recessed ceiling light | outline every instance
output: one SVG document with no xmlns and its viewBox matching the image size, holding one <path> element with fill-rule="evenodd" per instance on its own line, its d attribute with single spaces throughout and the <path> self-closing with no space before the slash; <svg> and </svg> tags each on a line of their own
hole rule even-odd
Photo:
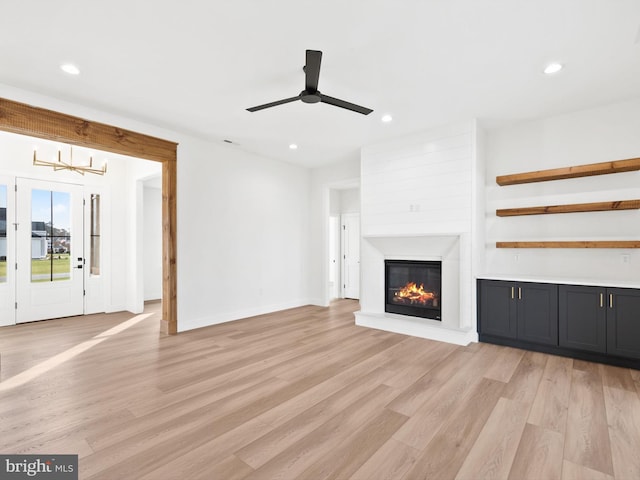
<svg viewBox="0 0 640 480">
<path fill-rule="evenodd" d="M 556 73 L 560 71 L 563 67 L 563 65 L 559 63 L 555 62 L 547 65 L 543 71 L 544 73 L 548 75 Z"/>
<path fill-rule="evenodd" d="M 295 150 L 299 147 L 295 144 L 290 144 L 289 147 L 291 150 Z"/>
<path fill-rule="evenodd" d="M 63 64 L 59 67 L 65 72 L 71 75 L 78 75 L 80 72 L 79 68 L 72 64 L 68 63 L 67 64 Z"/>
<path fill-rule="evenodd" d="M 393 118 L 390 114 L 386 114 L 381 117 L 381 121 L 385 123 L 391 122 L 393 119 Z"/>
</svg>

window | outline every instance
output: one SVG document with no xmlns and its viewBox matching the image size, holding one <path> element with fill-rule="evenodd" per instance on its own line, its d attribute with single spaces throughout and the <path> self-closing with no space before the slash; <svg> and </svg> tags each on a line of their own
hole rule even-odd
<svg viewBox="0 0 640 480">
<path fill-rule="evenodd" d="M 0 183 L 0 283 L 7 283 L 7 186 Z"/>
<path fill-rule="evenodd" d="M 100 241 L 100 194 L 92 194 L 90 202 L 90 274 L 95 276 L 100 275 L 100 250 L 101 246 Z"/>
<path fill-rule="evenodd" d="M 31 282 L 63 281 L 71 279 L 71 241 L 70 220 L 71 200 L 70 193 L 32 189 L 31 220 Z"/>
</svg>

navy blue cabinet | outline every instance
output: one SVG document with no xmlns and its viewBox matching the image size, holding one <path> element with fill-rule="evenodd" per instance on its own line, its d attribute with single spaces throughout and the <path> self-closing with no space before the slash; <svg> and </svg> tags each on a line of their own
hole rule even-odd
<svg viewBox="0 0 640 480">
<path fill-rule="evenodd" d="M 526 282 L 515 282 L 492 280 L 480 280 L 479 285 L 479 332 L 483 335 L 514 339 L 526 342 L 550 345 L 558 345 L 558 287 L 554 284 L 550 284 Z"/>
<path fill-rule="evenodd" d="M 640 291 L 634 289 L 614 288 L 607 288 L 607 353 L 613 355 L 629 358 L 640 359 Z"/>
<path fill-rule="evenodd" d="M 478 283 L 478 332 L 480 341 L 546 352 L 640 369 L 640 290 L 636 289 L 508 281 L 480 279 Z"/>
<path fill-rule="evenodd" d="M 599 287 L 568 285 L 559 285 L 559 345 L 564 347 L 587 351 L 605 353 L 607 349 L 607 289 Z"/>
</svg>

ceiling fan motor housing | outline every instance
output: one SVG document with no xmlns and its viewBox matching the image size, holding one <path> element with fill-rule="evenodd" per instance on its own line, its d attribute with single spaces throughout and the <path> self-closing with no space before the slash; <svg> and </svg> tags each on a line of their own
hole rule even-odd
<svg viewBox="0 0 640 480">
<path fill-rule="evenodd" d="M 319 103 L 321 100 L 320 92 L 319 91 L 309 92 L 308 90 L 304 90 L 300 93 L 300 97 L 303 102 L 308 103 Z"/>
</svg>

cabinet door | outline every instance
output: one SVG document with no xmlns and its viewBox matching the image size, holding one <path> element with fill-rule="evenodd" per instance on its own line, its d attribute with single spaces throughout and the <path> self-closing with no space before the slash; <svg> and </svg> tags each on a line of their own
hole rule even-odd
<svg viewBox="0 0 640 480">
<path fill-rule="evenodd" d="M 607 292 L 607 353 L 624 357 L 640 359 L 640 290 L 609 288 Z"/>
<path fill-rule="evenodd" d="M 502 281 L 488 280 L 482 280 L 479 282 L 480 290 L 480 313 L 479 330 L 481 334 L 491 335 L 509 338 L 516 338 L 517 333 L 515 312 L 516 308 L 515 301 L 515 283 Z"/>
<path fill-rule="evenodd" d="M 588 351 L 606 353 L 606 289 L 599 287 L 578 286 L 570 285 L 559 285 L 559 346 Z"/>
<path fill-rule="evenodd" d="M 517 283 L 517 339 L 539 344 L 558 345 L 558 286 L 554 284 L 524 283 Z"/>
</svg>

